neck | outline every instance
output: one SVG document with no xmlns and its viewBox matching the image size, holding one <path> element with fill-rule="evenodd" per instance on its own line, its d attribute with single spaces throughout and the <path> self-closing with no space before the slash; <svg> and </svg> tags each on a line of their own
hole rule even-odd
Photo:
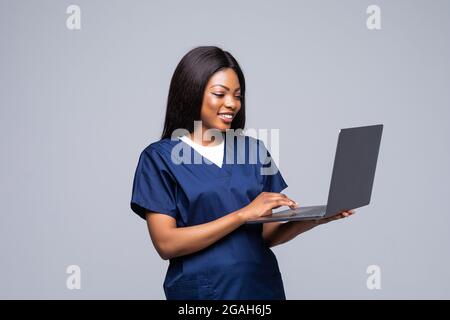
<svg viewBox="0 0 450 320">
<path fill-rule="evenodd" d="M 204 139 L 204 135 L 203 133 L 208 129 L 202 128 L 201 134 L 199 135 L 198 133 L 192 132 L 189 134 L 189 138 L 196 143 L 203 146 L 214 146 L 220 144 L 222 141 L 220 139 L 216 139 L 214 135 L 213 137 L 212 135 L 211 140 L 206 140 Z"/>
</svg>

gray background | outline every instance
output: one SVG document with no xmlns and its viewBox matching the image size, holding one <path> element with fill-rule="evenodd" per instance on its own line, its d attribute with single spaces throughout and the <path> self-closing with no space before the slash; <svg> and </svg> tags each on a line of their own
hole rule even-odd
<svg viewBox="0 0 450 320">
<path fill-rule="evenodd" d="M 85 298 L 164 298 L 162 283 L 168 262 L 160 259 L 150 241 L 145 222 L 130 211 L 131 184 L 139 153 L 161 133 L 170 78 L 177 63 L 187 51 L 198 45 L 217 45 L 231 52 L 241 64 L 247 81 L 248 128 L 279 128 L 281 141 L 279 167 L 289 186 L 284 192 L 304 205 L 320 204 L 326 201 L 338 128 L 380 123 L 385 125 L 371 205 L 358 210 L 354 217 L 319 227 L 273 249 L 278 258 L 288 299 L 335 298 L 387 299 L 408 298 L 450 298 L 450 215 L 446 205 L 449 193 L 450 133 L 449 119 L 450 95 L 450 1 L 438 1 L 265 1 L 0 1 L 0 105 L 1 176 L 0 183 L 1 210 L 0 237 L 0 298 L 76 299 Z M 81 6 L 82 30 L 72 32 L 66 28 L 66 9 L 71 3 Z M 382 30 L 371 31 L 366 28 L 366 9 L 371 3 L 381 6 Z M 66 268 L 73 263 L 81 267 L 81 290 L 68 290 Z M 381 290 L 368 290 L 366 268 L 373 263 L 381 267 Z"/>
</svg>

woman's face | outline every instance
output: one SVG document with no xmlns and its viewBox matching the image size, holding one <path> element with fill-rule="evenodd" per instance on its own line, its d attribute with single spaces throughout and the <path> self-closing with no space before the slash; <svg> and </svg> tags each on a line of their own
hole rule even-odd
<svg viewBox="0 0 450 320">
<path fill-rule="evenodd" d="M 234 70 L 230 68 L 226 68 L 214 73 L 208 82 L 205 89 L 201 111 L 202 128 L 205 130 L 213 128 L 223 131 L 231 127 L 231 123 L 241 107 L 240 88 L 240 84 L 237 75 Z"/>
</svg>

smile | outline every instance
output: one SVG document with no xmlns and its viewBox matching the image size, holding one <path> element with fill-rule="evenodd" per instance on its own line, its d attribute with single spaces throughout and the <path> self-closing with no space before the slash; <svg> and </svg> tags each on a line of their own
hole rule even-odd
<svg viewBox="0 0 450 320">
<path fill-rule="evenodd" d="M 234 114 L 226 113 L 219 113 L 218 116 L 223 122 L 227 123 L 231 123 L 234 117 Z"/>
</svg>

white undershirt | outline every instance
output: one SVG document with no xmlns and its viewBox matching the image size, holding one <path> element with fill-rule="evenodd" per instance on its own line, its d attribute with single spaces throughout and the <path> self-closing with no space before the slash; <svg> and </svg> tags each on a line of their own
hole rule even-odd
<svg viewBox="0 0 450 320">
<path fill-rule="evenodd" d="M 180 136 L 179 139 L 187 143 L 205 158 L 217 165 L 217 166 L 221 168 L 222 166 L 223 159 L 224 153 L 224 141 L 222 140 L 220 144 L 212 146 L 204 146 L 196 143 L 187 136 Z"/>
</svg>

